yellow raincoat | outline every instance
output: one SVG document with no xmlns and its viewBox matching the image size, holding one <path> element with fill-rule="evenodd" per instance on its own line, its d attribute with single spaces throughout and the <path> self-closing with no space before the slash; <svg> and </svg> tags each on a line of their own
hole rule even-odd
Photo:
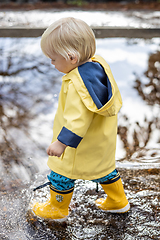
<svg viewBox="0 0 160 240">
<path fill-rule="evenodd" d="M 53 137 L 52 142 L 56 141 L 57 138 L 68 146 L 60 157 L 50 156 L 48 160 L 48 165 L 51 170 L 57 173 L 72 179 L 78 179 L 91 180 L 103 177 L 112 172 L 115 168 L 115 155 L 117 131 L 117 115 L 122 105 L 122 101 L 120 93 L 109 66 L 102 57 L 98 56 L 92 57 L 92 62 L 98 62 L 103 68 L 108 77 L 110 83 L 112 96 L 102 107 L 98 108 L 90 94 L 79 72 L 78 68 L 73 69 L 71 72 L 62 77 L 62 85 L 59 97 L 59 100 L 57 112 L 55 116 L 53 130 Z"/>
</svg>

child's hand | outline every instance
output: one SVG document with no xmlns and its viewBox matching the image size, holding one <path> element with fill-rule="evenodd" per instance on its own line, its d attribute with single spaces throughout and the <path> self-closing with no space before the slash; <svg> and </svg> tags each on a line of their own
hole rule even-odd
<svg viewBox="0 0 160 240">
<path fill-rule="evenodd" d="M 57 140 L 58 141 L 53 142 L 48 148 L 47 150 L 47 154 L 51 156 L 55 156 L 60 157 L 61 155 L 64 151 L 67 146 L 67 145 L 64 144 Z"/>
</svg>

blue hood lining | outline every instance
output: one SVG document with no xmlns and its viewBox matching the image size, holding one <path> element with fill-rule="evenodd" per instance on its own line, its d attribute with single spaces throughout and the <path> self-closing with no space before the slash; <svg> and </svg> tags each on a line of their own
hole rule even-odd
<svg viewBox="0 0 160 240">
<path fill-rule="evenodd" d="M 96 62 L 86 62 L 86 63 L 79 66 L 78 69 L 80 75 L 90 95 L 98 109 L 99 109 L 105 105 L 110 99 L 112 96 L 112 91 L 111 84 L 108 77 L 100 63 Z"/>
</svg>

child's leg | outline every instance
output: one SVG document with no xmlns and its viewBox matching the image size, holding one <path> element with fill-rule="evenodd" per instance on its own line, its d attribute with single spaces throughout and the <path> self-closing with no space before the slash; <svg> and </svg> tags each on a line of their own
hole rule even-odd
<svg viewBox="0 0 160 240">
<path fill-rule="evenodd" d="M 105 199 L 101 198 L 96 200 L 96 205 L 103 210 L 114 213 L 122 213 L 127 212 L 130 208 L 130 206 L 127 199 L 125 194 L 120 176 L 117 170 L 114 170 L 113 172 L 106 176 L 100 179 L 94 180 L 92 181 L 97 182 L 99 182 L 103 188 L 106 194 L 107 194 L 107 198 Z"/>
<path fill-rule="evenodd" d="M 36 215 L 45 218 L 58 219 L 62 219 L 68 216 L 69 212 L 68 208 L 71 200 L 74 188 L 74 184 L 75 180 L 71 179 L 68 178 L 58 174 L 51 171 L 50 175 L 48 177 L 51 183 L 50 188 L 50 197 L 48 201 L 44 203 L 38 203 L 38 202 L 34 204 L 32 209 Z"/>
</svg>

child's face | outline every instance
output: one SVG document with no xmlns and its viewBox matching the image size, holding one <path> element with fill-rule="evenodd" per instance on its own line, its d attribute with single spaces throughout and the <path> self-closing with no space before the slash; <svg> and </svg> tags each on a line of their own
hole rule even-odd
<svg viewBox="0 0 160 240">
<path fill-rule="evenodd" d="M 53 53 L 52 56 L 51 60 L 51 64 L 53 64 L 57 70 L 63 73 L 68 73 L 76 67 L 77 67 L 77 64 L 71 59 L 70 58 L 66 60 L 64 57 L 59 54 L 55 53 Z"/>
</svg>

